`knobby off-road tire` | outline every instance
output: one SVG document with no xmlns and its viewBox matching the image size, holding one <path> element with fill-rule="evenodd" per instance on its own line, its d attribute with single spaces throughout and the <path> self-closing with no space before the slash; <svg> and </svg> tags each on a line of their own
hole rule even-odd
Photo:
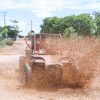
<svg viewBox="0 0 100 100">
<path fill-rule="evenodd" d="M 22 55 L 19 59 L 19 69 L 20 75 L 22 73 L 24 64 L 25 64 L 25 57 L 23 56 Z"/>
<path fill-rule="evenodd" d="M 31 83 L 31 69 L 29 65 L 30 64 L 25 64 L 25 57 L 23 56 L 21 56 L 19 60 L 19 71 L 21 83 L 24 85 L 26 85 L 30 83 Z"/>
<path fill-rule="evenodd" d="M 23 67 L 23 81 L 24 85 L 32 84 L 31 83 L 31 69 L 29 64 L 25 64 Z"/>
</svg>

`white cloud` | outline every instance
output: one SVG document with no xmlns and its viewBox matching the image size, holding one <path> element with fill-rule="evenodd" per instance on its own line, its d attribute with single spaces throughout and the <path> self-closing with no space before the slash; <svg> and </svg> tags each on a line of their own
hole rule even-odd
<svg viewBox="0 0 100 100">
<path fill-rule="evenodd" d="M 42 18 L 51 16 L 52 14 L 53 13 L 57 11 L 61 11 L 68 8 L 71 9 L 75 9 L 86 10 L 93 9 L 97 10 L 95 9 L 99 10 L 100 8 L 100 2 L 99 2 L 96 0 L 76 0 L 78 1 L 74 0 L 3 0 L 1 1 L 0 2 L 0 9 L 11 9 L 15 8 L 28 9 L 33 10 L 31 11 L 37 15 L 35 16 Z"/>
<path fill-rule="evenodd" d="M 4 0 L 6 1 L 3 0 L 1 1 L 0 2 L 0 8 L 3 8 L 9 5 L 11 5 L 12 2 L 9 0 Z"/>
<path fill-rule="evenodd" d="M 66 8 L 74 9 L 87 10 L 91 10 L 89 9 L 95 10 L 99 10 L 100 8 L 100 2 L 92 1 L 87 1 L 89 2 L 84 3 L 86 2 L 82 3 L 80 3 L 72 6 L 70 5 L 71 6 L 66 6 Z"/>
<path fill-rule="evenodd" d="M 90 2 L 90 0 L 83 2 L 79 0 L 75 1 L 77 0 L 49 0 L 51 1 L 45 0 L 41 0 L 41 2 L 38 1 L 40 0 L 33 0 L 34 2 L 34 6 L 33 13 L 34 13 L 39 17 L 44 17 L 42 18 L 52 16 L 52 13 L 57 11 L 61 11 L 65 9 L 75 9 L 79 10 L 77 9 L 82 10 L 88 10 L 93 9 L 91 10 L 96 10 L 100 9 L 100 2 L 96 2 L 95 0 L 93 1 L 91 0 Z"/>
<path fill-rule="evenodd" d="M 65 9 L 65 8 L 69 8 L 70 6 L 74 6 L 78 5 L 76 1 L 77 0 L 69 0 L 71 1 L 67 0 L 40 0 L 42 1 L 38 0 L 33 0 L 34 2 L 34 6 L 33 13 L 34 13 L 39 17 L 45 17 L 52 16 L 52 12 L 53 13 L 57 11 L 61 11 Z"/>
</svg>

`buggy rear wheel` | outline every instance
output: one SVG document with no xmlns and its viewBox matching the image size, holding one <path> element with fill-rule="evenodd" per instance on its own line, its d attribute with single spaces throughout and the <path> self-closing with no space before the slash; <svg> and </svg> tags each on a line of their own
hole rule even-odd
<svg viewBox="0 0 100 100">
<path fill-rule="evenodd" d="M 25 64 L 23 67 L 23 72 L 22 81 L 24 85 L 26 85 L 31 83 L 31 69 L 29 64 Z"/>
<path fill-rule="evenodd" d="M 25 63 L 25 57 L 23 56 L 22 55 L 19 59 L 19 72 L 22 73 L 22 70 Z"/>
<path fill-rule="evenodd" d="M 25 57 L 23 56 L 21 56 L 19 60 L 19 69 L 20 79 L 21 83 L 25 85 L 30 83 L 31 79 L 31 69 L 29 64 L 25 64 Z"/>
</svg>

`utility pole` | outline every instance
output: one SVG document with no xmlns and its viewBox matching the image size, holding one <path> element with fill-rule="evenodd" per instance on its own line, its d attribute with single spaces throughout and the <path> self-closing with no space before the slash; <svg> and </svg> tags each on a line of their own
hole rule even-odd
<svg viewBox="0 0 100 100">
<path fill-rule="evenodd" d="M 31 32 L 32 30 L 32 25 L 33 27 L 32 23 L 32 19 L 31 22 Z"/>
<path fill-rule="evenodd" d="M 4 27 L 6 24 L 6 13 L 8 12 L 2 12 L 4 17 Z"/>
<path fill-rule="evenodd" d="M 8 12 L 1 12 L 3 13 L 4 21 L 4 28 L 6 24 L 6 13 Z M 7 32 L 5 33 L 6 35 L 6 42 L 7 40 Z"/>
</svg>

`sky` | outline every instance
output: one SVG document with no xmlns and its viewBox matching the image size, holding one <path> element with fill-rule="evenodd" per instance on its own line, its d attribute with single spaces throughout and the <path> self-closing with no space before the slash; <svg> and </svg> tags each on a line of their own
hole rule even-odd
<svg viewBox="0 0 100 100">
<path fill-rule="evenodd" d="M 61 17 L 73 15 L 77 15 L 83 13 L 88 13 L 92 14 L 94 10 L 95 11 L 100 11 L 100 0 L 4 0 L 0 1 L 0 26 L 3 26 L 4 24 L 4 13 L 2 12 L 6 12 L 5 15 L 5 21 L 6 25 L 12 25 L 17 24 L 22 32 L 19 34 L 23 35 L 27 35 L 27 34 L 31 29 L 31 19 L 32 21 L 32 29 L 36 32 L 34 33 L 39 33 L 40 29 L 40 25 L 42 24 L 44 18 L 47 17 L 52 17 L 54 16 Z M 18 21 L 18 23 L 14 23 L 11 21 L 16 20 Z"/>
</svg>

